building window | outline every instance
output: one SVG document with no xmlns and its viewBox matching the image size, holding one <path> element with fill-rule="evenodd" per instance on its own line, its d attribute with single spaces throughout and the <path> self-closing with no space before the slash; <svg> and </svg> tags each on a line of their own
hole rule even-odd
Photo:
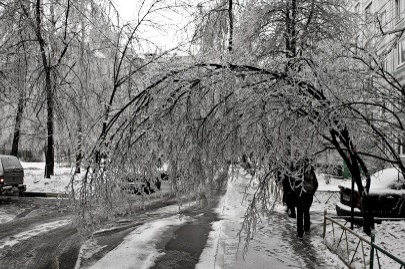
<svg viewBox="0 0 405 269">
<path fill-rule="evenodd" d="M 354 12 L 357 14 L 359 14 L 360 10 L 360 4 L 361 3 L 357 2 L 354 7 Z"/>
<path fill-rule="evenodd" d="M 404 17 L 405 5 L 405 1 L 403 0 L 395 0 L 395 14 L 397 21 L 398 21 Z"/>
<path fill-rule="evenodd" d="M 405 154 L 405 146 L 404 141 L 405 143 L 404 139 L 399 139 L 398 142 L 398 154 L 402 156 L 404 156 Z"/>
<path fill-rule="evenodd" d="M 398 65 L 401 65 L 405 63 L 405 39 L 403 40 L 401 40 L 398 45 Z"/>
<path fill-rule="evenodd" d="M 371 3 L 367 5 L 365 9 L 365 20 L 368 21 L 370 20 L 371 16 L 371 7 L 372 3 Z"/>
<path fill-rule="evenodd" d="M 388 72 L 388 60 L 387 58 L 383 60 L 381 64 L 382 71 L 387 72 Z"/>
</svg>

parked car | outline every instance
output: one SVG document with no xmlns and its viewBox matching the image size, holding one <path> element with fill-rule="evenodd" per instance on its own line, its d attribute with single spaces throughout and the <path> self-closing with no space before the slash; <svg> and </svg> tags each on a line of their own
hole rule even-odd
<svg viewBox="0 0 405 269">
<path fill-rule="evenodd" d="M 17 157 L 13 156 L 5 155 L 0 155 L 0 195 L 15 195 L 22 194 L 26 189 L 26 185 L 24 185 L 24 171 L 22 166 L 20 162 Z"/>
<path fill-rule="evenodd" d="M 152 179 L 146 179 L 145 175 L 133 173 L 132 174 L 128 174 L 125 178 L 126 183 L 124 189 L 126 189 L 129 193 L 141 195 L 142 194 L 151 194 L 161 189 L 162 181 L 168 181 L 169 179 L 169 175 L 163 172 L 161 172 L 159 177 L 157 176 L 156 178 Z"/>
<path fill-rule="evenodd" d="M 405 181 L 401 173 L 395 168 L 389 168 L 379 171 L 371 176 L 371 182 L 369 194 L 369 200 L 375 217 L 388 218 L 405 218 Z M 339 185 L 340 191 L 340 201 L 336 206 L 337 215 L 342 216 L 351 216 L 351 181 L 348 179 L 348 183 L 343 185 Z M 362 216 L 362 199 L 359 193 L 358 193 L 356 184 L 355 183 L 354 200 L 354 215 L 358 216 Z"/>
<path fill-rule="evenodd" d="M 127 185 L 125 188 L 129 193 L 141 195 L 142 194 L 151 194 L 155 192 L 156 190 L 160 189 L 160 181 L 157 181 L 153 184 L 144 178 L 127 178 Z"/>
</svg>

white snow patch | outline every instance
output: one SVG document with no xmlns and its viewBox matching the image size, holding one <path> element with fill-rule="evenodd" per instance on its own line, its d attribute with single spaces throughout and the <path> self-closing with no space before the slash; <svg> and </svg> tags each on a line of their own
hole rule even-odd
<svg viewBox="0 0 405 269">
<path fill-rule="evenodd" d="M 340 185 L 345 184 L 349 182 L 350 184 L 351 180 L 349 179 L 342 179 L 334 178 L 329 175 L 321 173 L 319 175 L 317 172 L 316 176 L 317 176 L 319 186 L 318 187 L 318 191 L 339 191 L 339 189 L 338 185 Z"/>
<path fill-rule="evenodd" d="M 6 247 L 10 247 L 22 241 L 38 235 L 40 234 L 57 228 L 63 226 L 70 224 L 72 222 L 69 220 L 57 220 L 59 221 L 55 221 L 39 225 L 34 227 L 34 229 L 26 231 L 20 233 L 4 239 L 0 241 L 0 249 L 2 249 Z"/>
<path fill-rule="evenodd" d="M 194 206 L 198 205 L 199 201 L 189 201 L 191 202 L 187 202 L 180 204 L 182 205 L 172 205 L 164 207 L 148 212 L 144 213 L 147 215 L 158 215 L 171 214 L 180 213 L 181 211 L 191 207 Z"/>
<path fill-rule="evenodd" d="M 135 230 L 125 237 L 123 242 L 89 268 L 95 269 L 100 268 L 116 268 L 125 269 L 134 268 L 134 264 L 139 269 L 146 269 L 153 265 L 156 259 L 163 254 L 158 252 L 156 248 L 156 243 L 158 243 L 165 231 L 172 226 L 177 226 L 191 220 L 191 219 L 182 215 L 174 216 L 146 223 Z"/>
<path fill-rule="evenodd" d="M 41 162 L 21 162 L 24 169 L 24 183 L 26 186 L 28 192 L 35 192 L 58 193 L 64 193 L 69 191 L 68 186 L 74 174 L 74 167 L 69 167 L 56 164 L 55 166 L 54 175 L 50 178 L 44 178 L 45 163 Z M 81 179 L 80 173 L 79 175 L 74 175 L 77 179 Z M 78 180 L 73 181 L 78 183 L 80 182 Z"/>
<path fill-rule="evenodd" d="M 92 256 L 100 251 L 106 247 L 106 245 L 102 246 L 97 244 L 97 242 L 93 239 L 89 239 L 91 240 L 87 240 L 81 247 L 79 251 L 78 258 L 76 262 L 75 269 L 80 269 L 81 267 L 81 263 L 83 259 L 88 259 L 92 257 Z"/>
<path fill-rule="evenodd" d="M 69 193 L 72 191 L 71 186 L 71 180 L 74 188 L 77 194 L 81 186 L 81 183 L 85 174 L 82 168 L 82 173 L 75 174 L 75 166 L 70 166 L 67 164 L 60 164 L 56 163 L 54 170 L 54 175 L 49 178 L 44 178 L 45 162 L 21 162 L 24 169 L 24 183 L 27 188 L 27 192 L 29 192 L 62 193 L 60 194 Z M 161 189 L 152 194 L 148 197 L 155 197 L 170 191 L 169 190 L 169 183 L 166 181 L 162 181 Z"/>
<path fill-rule="evenodd" d="M 3 223 L 4 223 L 8 222 L 12 220 L 17 216 L 14 214 L 10 214 L 2 210 L 0 210 L 0 224 Z"/>
<path fill-rule="evenodd" d="M 218 256 L 218 250 L 220 242 L 221 233 L 222 225 L 221 221 L 216 221 L 218 222 L 213 222 L 212 227 L 212 231 L 210 231 L 207 241 L 206 246 L 203 250 L 200 256 L 200 260 L 198 264 L 196 265 L 195 269 L 199 269 L 214 268 L 221 269 L 221 260 Z"/>
</svg>

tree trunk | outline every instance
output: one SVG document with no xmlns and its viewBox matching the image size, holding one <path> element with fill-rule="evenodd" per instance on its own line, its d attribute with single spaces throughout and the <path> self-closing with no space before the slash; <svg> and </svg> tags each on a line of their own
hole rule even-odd
<svg viewBox="0 0 405 269">
<path fill-rule="evenodd" d="M 45 177 L 50 179 L 50 176 L 54 174 L 54 149 L 53 110 L 54 102 L 53 97 L 53 93 L 51 77 L 51 70 L 46 53 L 46 45 L 41 33 L 41 0 L 37 0 L 36 5 L 36 33 L 40 49 L 45 76 L 45 87 L 47 107 L 47 141 L 45 159 L 46 159 L 45 170 Z"/>
<path fill-rule="evenodd" d="M 285 33 L 285 46 L 287 53 L 287 58 L 292 58 L 296 56 L 297 46 L 297 41 L 296 43 L 297 35 L 296 27 L 297 19 L 296 21 L 297 11 L 297 5 L 296 0 L 289 0 L 286 2 L 285 19 L 286 26 Z M 290 65 L 288 65 L 287 68 L 290 68 Z"/>
<path fill-rule="evenodd" d="M 49 179 L 51 175 L 54 175 L 54 141 L 53 108 L 54 108 L 53 91 L 51 81 L 51 68 L 47 66 L 45 74 L 46 74 L 46 86 L 47 108 L 47 141 L 46 158 L 45 177 Z"/>
<path fill-rule="evenodd" d="M 363 229 L 363 230 L 367 235 L 371 235 L 371 230 L 374 229 L 374 214 L 368 198 L 368 194 L 370 183 L 370 178 L 368 170 L 363 161 L 357 154 L 351 141 L 348 130 L 345 128 L 339 131 L 333 130 L 331 132 L 332 142 L 345 162 L 346 162 L 348 168 L 352 175 L 352 180 L 356 183 L 358 191 L 362 198 Z M 362 168 L 367 180 L 366 188 L 365 189 L 362 183 L 360 166 Z"/>
<path fill-rule="evenodd" d="M 19 98 L 17 107 L 17 111 L 15 121 L 14 131 L 12 144 L 11 155 L 18 156 L 19 145 L 20 135 L 21 126 L 22 122 L 22 118 L 24 110 L 25 104 L 25 83 L 20 82 L 23 80 L 25 81 L 25 76 L 23 79 L 21 72 L 19 71 L 23 69 L 20 64 L 20 60 L 18 61 L 17 80 L 17 86 L 19 93 Z"/>
<path fill-rule="evenodd" d="M 21 90 L 19 99 L 18 104 L 16 117 L 15 124 L 13 139 L 12 146 L 11 155 L 18 156 L 19 143 L 20 135 L 20 130 L 22 121 L 22 117 L 24 109 L 25 103 L 23 90 L 21 89 L 19 90 Z"/>
<path fill-rule="evenodd" d="M 79 173 L 81 172 L 80 168 L 82 157 L 82 130 L 81 115 L 80 117 L 81 112 L 79 110 L 79 118 L 77 122 L 78 133 L 77 134 L 77 142 L 76 161 L 76 166 L 75 173 Z"/>
<path fill-rule="evenodd" d="M 79 47 L 80 58 L 79 73 L 79 77 L 81 81 L 80 83 L 80 87 L 83 93 L 87 90 L 87 71 L 84 65 L 85 59 L 85 38 L 86 34 L 84 20 L 82 15 L 80 19 L 81 22 L 82 34 Z M 82 145 L 83 141 L 82 132 L 83 132 L 82 127 L 82 98 L 80 95 L 77 102 L 78 103 L 77 114 L 78 112 L 77 127 L 77 138 L 76 161 L 76 166 L 75 173 L 81 173 L 81 161 L 83 157 L 82 154 Z M 86 9 L 81 5 L 82 10 Z"/>
<path fill-rule="evenodd" d="M 231 52 L 233 48 L 233 29 L 233 0 L 228 0 L 228 6 L 229 24 L 229 36 L 228 47 L 228 51 Z"/>
</svg>

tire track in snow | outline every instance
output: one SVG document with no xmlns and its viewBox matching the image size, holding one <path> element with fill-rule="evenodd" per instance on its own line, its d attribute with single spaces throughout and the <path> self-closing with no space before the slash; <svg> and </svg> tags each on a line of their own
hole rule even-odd
<svg viewBox="0 0 405 269">
<path fill-rule="evenodd" d="M 7 247 L 10 247 L 22 241 L 27 240 L 32 237 L 36 236 L 54 229 L 67 225 L 71 223 L 71 220 L 63 219 L 65 220 L 59 220 L 38 225 L 33 228 L 33 229 L 21 232 L 22 233 L 15 234 L 11 236 L 3 238 L 0 241 L 0 250 L 1 250 Z"/>
</svg>

